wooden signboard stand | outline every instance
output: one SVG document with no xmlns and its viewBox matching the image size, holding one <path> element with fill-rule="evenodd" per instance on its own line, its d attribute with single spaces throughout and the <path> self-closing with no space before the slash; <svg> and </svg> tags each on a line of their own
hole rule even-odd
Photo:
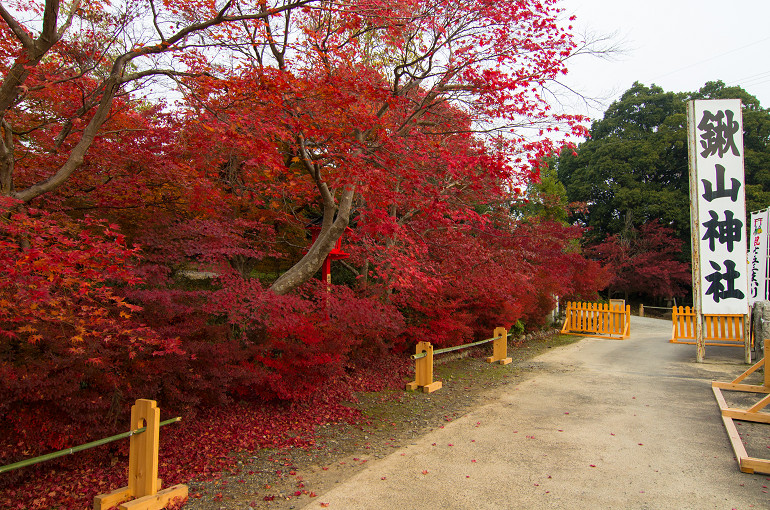
<svg viewBox="0 0 770 510">
<path fill-rule="evenodd" d="M 770 424 L 770 413 L 761 411 L 770 404 L 770 372 L 766 369 L 766 356 L 731 382 L 712 382 L 712 388 L 721 410 L 722 418 L 740 468 L 742 472 L 770 474 L 770 459 L 764 459 L 749 457 L 735 425 L 733 420 L 748 421 L 758 423 Z M 766 393 L 758 402 L 746 409 L 733 408 L 728 405 L 722 393 L 723 390 L 759 393 Z M 760 368 L 764 370 L 764 380 L 762 385 L 744 383 L 745 379 Z M 766 354 L 769 342 L 767 339 L 763 340 Z"/>
</svg>

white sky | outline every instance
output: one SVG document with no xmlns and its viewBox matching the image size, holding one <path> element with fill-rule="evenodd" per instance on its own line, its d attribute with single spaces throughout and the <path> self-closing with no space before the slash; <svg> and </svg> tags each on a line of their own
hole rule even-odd
<svg viewBox="0 0 770 510">
<path fill-rule="evenodd" d="M 620 0 L 561 0 L 565 20 L 571 13 L 578 17 L 573 23 L 576 33 L 615 34 L 613 40 L 626 50 L 609 61 L 590 56 L 578 56 L 568 65 L 569 73 L 564 82 L 587 96 L 601 100 L 601 105 L 591 108 L 578 101 L 572 101 L 571 108 L 574 112 L 600 119 L 611 102 L 617 99 L 637 80 L 648 86 L 654 83 L 666 91 L 681 92 L 698 90 L 708 81 L 721 80 L 729 85 L 739 85 L 758 98 L 763 107 L 770 108 L 770 0 L 647 0 L 643 2 Z"/>
</svg>

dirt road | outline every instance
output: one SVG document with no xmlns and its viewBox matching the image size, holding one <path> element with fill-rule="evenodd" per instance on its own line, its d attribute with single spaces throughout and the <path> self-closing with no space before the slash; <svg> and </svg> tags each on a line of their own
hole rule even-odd
<svg viewBox="0 0 770 510">
<path fill-rule="evenodd" d="M 632 317 L 631 338 L 624 340 L 587 339 L 549 352 L 533 360 L 541 368 L 538 375 L 519 384 L 506 385 L 490 395 L 489 403 L 379 460 L 369 462 L 367 468 L 319 496 L 303 508 L 360 509 L 595 509 L 602 508 L 647 509 L 727 509 L 770 508 L 770 476 L 739 473 L 710 385 L 711 380 L 730 380 L 747 368 L 742 363 L 743 350 L 735 348 L 708 348 L 705 363 L 695 364 L 695 346 L 669 344 L 671 321 Z M 770 429 L 752 429 L 752 445 L 764 450 L 750 454 L 770 458 Z"/>
</svg>

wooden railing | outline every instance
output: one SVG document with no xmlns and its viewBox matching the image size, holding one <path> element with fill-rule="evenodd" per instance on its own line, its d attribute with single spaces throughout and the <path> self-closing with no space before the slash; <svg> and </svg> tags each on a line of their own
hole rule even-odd
<svg viewBox="0 0 770 510">
<path fill-rule="evenodd" d="M 485 360 L 490 363 L 508 364 L 512 362 L 511 358 L 507 357 L 507 340 L 510 333 L 503 327 L 499 327 L 494 330 L 492 338 L 461 345 L 438 349 L 434 349 L 430 342 L 422 341 L 418 342 L 415 354 L 410 357 L 415 361 L 415 380 L 406 384 L 406 389 L 411 391 L 421 387 L 424 393 L 429 393 L 442 388 L 442 381 L 433 381 L 433 356 L 441 354 L 493 342 L 493 354 Z"/>
<path fill-rule="evenodd" d="M 743 347 L 745 336 L 743 315 L 703 315 L 703 337 L 706 345 L 713 346 L 736 346 Z M 672 314 L 672 334 L 671 343 L 692 344 L 696 343 L 695 323 L 696 315 L 694 310 L 689 307 L 673 307 Z"/>
<path fill-rule="evenodd" d="M 188 496 L 188 486 L 180 484 L 161 490 L 162 481 L 158 478 L 159 454 L 159 427 L 181 421 L 180 417 L 160 422 L 160 410 L 154 400 L 140 399 L 131 407 L 131 430 L 126 432 L 62 450 L 0 467 L 0 473 L 19 469 L 130 437 L 129 451 L 128 486 L 94 497 L 93 510 L 104 510 L 119 505 L 119 510 L 155 510 L 163 508 L 175 499 L 186 500 Z"/>
<path fill-rule="evenodd" d="M 587 336 L 628 338 L 630 331 L 630 305 L 610 304 L 579 302 L 567 302 L 565 321 L 561 331 L 565 334 Z"/>
</svg>

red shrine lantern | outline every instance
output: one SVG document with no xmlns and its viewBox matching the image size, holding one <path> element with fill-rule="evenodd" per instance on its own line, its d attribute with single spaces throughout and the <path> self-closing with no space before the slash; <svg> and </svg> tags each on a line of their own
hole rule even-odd
<svg viewBox="0 0 770 510">
<path fill-rule="evenodd" d="M 351 254 L 342 251 L 342 239 L 345 233 L 351 232 L 352 228 L 346 227 L 344 233 L 336 241 L 335 245 L 325 259 L 322 266 L 322 278 L 327 284 L 331 284 L 331 260 L 339 260 L 348 258 Z M 321 231 L 321 226 L 314 225 L 309 228 L 311 232 L 312 238 L 311 245 L 315 243 Z"/>
</svg>

